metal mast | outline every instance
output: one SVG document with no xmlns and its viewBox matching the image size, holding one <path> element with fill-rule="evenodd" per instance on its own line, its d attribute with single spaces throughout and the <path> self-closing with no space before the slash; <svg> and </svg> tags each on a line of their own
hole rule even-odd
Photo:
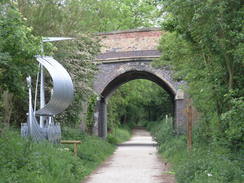
<svg viewBox="0 0 244 183">
<path fill-rule="evenodd" d="M 44 70 L 43 65 L 40 65 L 40 109 L 44 107 L 45 105 L 45 93 L 44 78 Z M 42 128 L 44 127 L 44 123 L 45 117 L 41 116 L 40 117 L 40 127 Z M 41 56 L 44 56 L 44 51 L 43 42 L 44 42 L 42 39 L 41 48 Z"/>
<path fill-rule="evenodd" d="M 45 104 L 46 104 L 45 101 L 45 87 L 44 83 L 45 81 L 44 68 L 42 64 L 41 63 L 40 70 L 40 109 L 44 108 Z M 58 37 L 44 37 L 42 38 L 41 49 L 41 57 L 45 56 L 44 55 L 44 50 L 43 43 L 46 42 L 52 42 L 66 40 L 71 40 L 74 38 Z M 46 117 L 42 116 L 40 116 L 40 127 L 43 128 L 44 128 L 45 124 Z"/>
</svg>

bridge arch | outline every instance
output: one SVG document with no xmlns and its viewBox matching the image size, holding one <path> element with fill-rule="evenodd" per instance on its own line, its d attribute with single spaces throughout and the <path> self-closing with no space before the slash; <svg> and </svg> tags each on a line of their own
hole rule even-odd
<svg viewBox="0 0 244 183">
<path fill-rule="evenodd" d="M 132 80 L 139 79 L 146 79 L 151 81 L 157 84 L 169 93 L 171 97 L 174 104 L 174 126 L 179 132 L 184 130 L 186 120 L 182 112 L 186 104 L 186 100 L 184 96 L 184 92 L 182 91 L 181 87 L 185 83 L 181 81 L 174 81 L 172 78 L 172 74 L 170 70 L 166 68 L 154 68 L 150 65 L 151 60 L 135 60 L 131 61 L 119 61 L 106 63 L 106 62 L 98 64 L 99 71 L 96 77 L 94 84 L 94 88 L 97 93 L 100 97 L 97 103 L 96 114 L 96 118 L 95 132 L 101 137 L 107 137 L 107 101 L 112 94 L 117 88 L 123 84 Z"/>
<path fill-rule="evenodd" d="M 121 85 L 131 80 L 138 79 L 146 79 L 154 82 L 166 90 L 171 95 L 174 102 L 174 116 L 175 120 L 174 125 L 175 129 L 180 133 L 185 131 L 187 122 L 186 111 L 186 106 L 189 101 L 185 95 L 182 89 L 185 84 L 183 81 L 175 81 L 172 76 L 172 71 L 167 68 L 155 68 L 151 66 L 151 62 L 156 58 L 160 57 L 161 53 L 157 50 L 160 38 L 165 33 L 160 30 L 154 28 L 148 29 L 131 30 L 123 31 L 118 31 L 106 33 L 99 33 L 98 36 L 101 41 L 102 48 L 100 53 L 97 57 L 95 61 L 97 63 L 98 71 L 94 79 L 93 88 L 98 95 L 97 105 L 95 115 L 94 113 L 95 123 L 94 132 L 101 137 L 107 137 L 107 105 L 106 103 L 110 95 Z"/>
<path fill-rule="evenodd" d="M 108 81 L 104 84 L 106 85 L 103 89 L 101 93 L 101 97 L 106 97 L 110 96 L 113 92 L 115 90 L 121 85 L 132 80 L 139 79 L 146 79 L 151 81 L 157 84 L 167 91 L 167 92 L 173 96 L 175 96 L 177 92 L 177 87 L 176 89 L 174 85 L 173 87 L 173 83 L 163 76 L 162 76 L 160 72 L 153 71 L 156 69 L 149 68 L 148 65 L 143 64 L 143 67 L 138 68 L 138 66 L 136 67 L 131 67 L 129 68 L 124 65 L 123 68 L 124 69 L 118 68 L 117 73 L 114 69 L 115 76 L 114 74 L 113 78 L 106 80 Z M 110 75 L 111 77 L 111 72 Z"/>
</svg>

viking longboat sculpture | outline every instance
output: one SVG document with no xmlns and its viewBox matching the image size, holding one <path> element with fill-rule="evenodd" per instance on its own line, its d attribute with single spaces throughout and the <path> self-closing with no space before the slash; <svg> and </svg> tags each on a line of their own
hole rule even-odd
<svg viewBox="0 0 244 183">
<path fill-rule="evenodd" d="M 69 74 L 63 66 L 57 61 L 53 58 L 49 56 L 36 56 L 36 59 L 39 63 L 39 71 L 37 77 L 35 92 L 35 96 L 34 109 L 33 108 L 32 97 L 32 93 L 31 76 L 27 77 L 27 83 L 29 91 L 29 103 L 28 116 L 27 123 L 22 123 L 21 128 L 21 132 L 22 136 L 29 137 L 36 141 L 47 140 L 51 142 L 56 143 L 61 139 L 61 131 L 60 124 L 54 122 L 54 116 L 64 111 L 71 103 L 73 99 L 73 92 L 74 94 L 73 84 L 71 78 Z M 51 98 L 49 102 L 45 103 L 44 78 L 44 68 L 48 71 L 52 79 L 53 84 L 53 88 L 51 94 Z M 50 38 L 43 39 L 43 42 L 58 41 L 65 40 L 69 40 L 73 38 L 69 38 L 52 37 Z M 40 78 L 40 109 L 36 110 L 36 105 L 37 93 L 39 80 Z M 39 120 L 36 119 L 39 118 Z"/>
</svg>

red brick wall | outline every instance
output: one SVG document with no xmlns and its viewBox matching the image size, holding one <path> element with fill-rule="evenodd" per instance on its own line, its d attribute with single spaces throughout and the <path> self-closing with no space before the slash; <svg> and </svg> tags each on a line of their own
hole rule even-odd
<svg viewBox="0 0 244 183">
<path fill-rule="evenodd" d="M 163 32 L 159 30 L 155 30 L 151 29 L 153 30 L 139 30 L 123 31 L 107 33 L 103 33 L 99 34 L 100 39 L 103 46 L 102 49 L 102 53 L 111 52 L 135 51 L 142 50 L 156 50 L 158 46 L 160 37 L 163 33 Z"/>
</svg>

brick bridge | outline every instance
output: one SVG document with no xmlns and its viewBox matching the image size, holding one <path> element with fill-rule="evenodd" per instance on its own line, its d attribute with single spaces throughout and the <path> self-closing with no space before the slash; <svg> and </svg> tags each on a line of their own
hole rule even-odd
<svg viewBox="0 0 244 183">
<path fill-rule="evenodd" d="M 101 33 L 97 36 L 101 37 L 101 42 L 103 46 L 101 54 L 97 56 L 96 62 L 99 70 L 95 78 L 93 87 L 96 92 L 100 96 L 97 105 L 95 115 L 95 127 L 94 129 L 95 133 L 101 137 L 107 137 L 107 101 L 113 92 L 121 85 L 129 81 L 136 79 L 146 79 L 155 82 L 164 89 L 171 95 L 174 102 L 174 126 L 179 133 L 185 130 L 187 119 L 186 120 L 185 109 L 187 104 L 187 100 L 182 89 L 180 89 L 184 82 L 173 80 L 171 71 L 165 68 L 159 68 L 161 69 L 153 68 L 150 64 L 153 59 L 160 57 L 160 53 L 157 49 L 160 37 L 164 33 L 157 29 L 142 29 L 140 30 L 134 30 L 105 33 Z"/>
</svg>

